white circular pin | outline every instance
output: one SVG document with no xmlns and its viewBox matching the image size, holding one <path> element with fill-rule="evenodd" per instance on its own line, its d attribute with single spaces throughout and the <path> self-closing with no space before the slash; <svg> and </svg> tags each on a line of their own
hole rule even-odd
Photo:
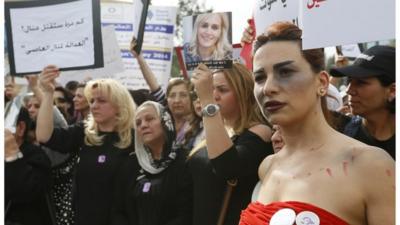
<svg viewBox="0 0 400 225">
<path fill-rule="evenodd" d="M 318 215 L 313 212 L 309 211 L 302 211 L 304 212 L 299 213 L 296 218 L 296 225 L 318 225 L 320 224 L 320 220 L 318 216 Z"/>
<path fill-rule="evenodd" d="M 293 224 L 295 221 L 296 215 L 295 211 L 289 208 L 283 208 L 276 212 L 271 218 L 269 224 L 272 225 L 293 225 Z"/>
</svg>

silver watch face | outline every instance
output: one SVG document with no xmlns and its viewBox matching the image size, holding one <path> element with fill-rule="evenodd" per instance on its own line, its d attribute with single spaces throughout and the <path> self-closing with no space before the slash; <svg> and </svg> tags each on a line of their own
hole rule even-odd
<svg viewBox="0 0 400 225">
<path fill-rule="evenodd" d="M 214 105 L 210 105 L 205 109 L 207 110 L 207 114 L 212 115 L 214 115 L 217 111 L 217 107 Z"/>
<path fill-rule="evenodd" d="M 211 116 L 214 116 L 219 110 L 219 109 L 218 105 L 212 104 L 210 104 L 206 106 L 205 107 L 203 110 L 203 114 L 202 112 L 203 116 L 213 117 Z"/>
</svg>

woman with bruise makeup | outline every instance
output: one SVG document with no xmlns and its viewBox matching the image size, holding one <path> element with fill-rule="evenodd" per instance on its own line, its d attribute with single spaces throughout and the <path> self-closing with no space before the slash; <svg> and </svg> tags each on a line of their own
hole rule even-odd
<svg viewBox="0 0 400 225">
<path fill-rule="evenodd" d="M 327 123 L 326 104 L 326 95 L 330 77 L 324 70 L 324 54 L 322 49 L 302 50 L 301 41 L 302 31 L 296 26 L 288 22 L 279 22 L 270 26 L 266 33 L 258 37 L 254 47 L 254 77 L 255 81 L 254 94 L 263 113 L 270 123 L 278 125 L 286 143 L 279 152 L 266 158 L 259 167 L 259 174 L 261 185 L 257 201 L 251 204 L 241 214 L 240 225 L 275 224 L 331 224 L 340 225 L 348 224 L 357 225 L 366 224 L 370 225 L 395 224 L 395 162 L 384 150 L 361 143 L 336 131 Z"/>
</svg>

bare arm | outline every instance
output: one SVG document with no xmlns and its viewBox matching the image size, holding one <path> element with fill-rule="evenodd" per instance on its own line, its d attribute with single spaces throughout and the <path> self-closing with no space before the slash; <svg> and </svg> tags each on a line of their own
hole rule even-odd
<svg viewBox="0 0 400 225">
<path fill-rule="evenodd" d="M 394 225 L 395 223 L 395 161 L 382 149 L 372 147 L 368 147 L 370 149 L 359 157 L 359 170 L 362 187 L 365 192 L 366 213 L 367 225 L 373 225 L 387 224 Z"/>
<path fill-rule="evenodd" d="M 223 120 L 219 111 L 215 116 L 211 117 L 203 117 L 203 123 L 205 131 L 206 137 L 208 155 L 210 159 L 216 158 L 230 148 L 233 144 L 225 128 Z M 210 70 L 204 64 L 200 64 L 193 72 L 192 81 L 195 87 L 197 93 L 200 100 L 201 106 L 204 107 L 209 104 L 216 104 L 213 95 L 213 76 Z"/>
<path fill-rule="evenodd" d="M 133 37 L 130 47 L 130 52 L 135 56 L 137 60 L 141 70 L 144 78 L 149 87 L 151 92 L 153 92 L 159 89 L 160 87 L 153 72 L 151 70 L 146 61 L 142 55 L 143 54 L 137 54 L 134 49 L 134 48 L 136 45 L 136 39 L 137 38 Z"/>
<path fill-rule="evenodd" d="M 41 73 L 39 79 L 42 91 L 43 91 L 43 98 L 39 110 L 37 119 L 36 136 L 37 140 L 42 143 L 47 142 L 50 138 L 52 134 L 54 126 L 53 125 L 53 96 L 55 88 L 55 78 L 59 76 L 59 71 L 57 67 L 52 65 L 48 65 L 50 66 L 45 67 Z"/>
</svg>

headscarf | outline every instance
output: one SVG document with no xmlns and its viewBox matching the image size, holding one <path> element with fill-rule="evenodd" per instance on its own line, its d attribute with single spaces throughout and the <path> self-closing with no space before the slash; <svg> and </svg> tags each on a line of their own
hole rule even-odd
<svg viewBox="0 0 400 225">
<path fill-rule="evenodd" d="M 155 109 L 161 121 L 161 122 L 165 137 L 165 141 L 162 153 L 162 156 L 160 160 L 153 159 L 152 155 L 149 148 L 139 139 L 135 128 L 135 150 L 139 164 L 143 170 L 151 174 L 157 174 L 161 172 L 168 167 L 170 163 L 174 161 L 176 157 L 178 147 L 175 142 L 175 138 L 176 134 L 173 121 L 171 116 L 164 106 L 156 102 L 151 101 L 147 101 L 141 105 L 152 105 Z"/>
</svg>

